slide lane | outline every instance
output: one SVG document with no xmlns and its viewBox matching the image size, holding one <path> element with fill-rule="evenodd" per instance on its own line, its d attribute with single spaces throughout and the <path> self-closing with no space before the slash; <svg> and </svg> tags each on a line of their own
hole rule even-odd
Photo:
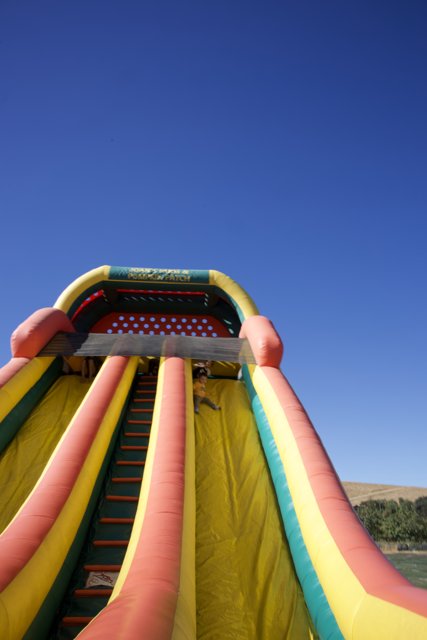
<svg viewBox="0 0 427 640">
<path fill-rule="evenodd" d="M 291 555 L 281 521 L 275 493 L 244 383 L 236 380 L 208 380 L 208 395 L 223 408 L 216 413 L 206 405 L 201 405 L 200 412 L 196 417 L 196 474 L 197 520 L 196 537 L 197 637 L 201 640 L 246 638 L 276 640 L 287 638 L 303 639 L 317 637 L 305 603 L 303 593 L 296 576 Z"/>
</svg>

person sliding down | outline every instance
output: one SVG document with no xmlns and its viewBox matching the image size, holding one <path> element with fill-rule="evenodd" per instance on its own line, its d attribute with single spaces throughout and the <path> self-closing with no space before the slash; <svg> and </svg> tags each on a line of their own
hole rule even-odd
<svg viewBox="0 0 427 640">
<path fill-rule="evenodd" d="M 220 410 L 220 406 L 216 404 L 206 395 L 206 391 L 207 377 L 205 374 L 201 374 L 194 380 L 193 387 L 194 405 L 194 409 L 195 413 L 199 413 L 199 407 L 201 403 L 205 403 L 210 407 L 215 410 Z"/>
</svg>

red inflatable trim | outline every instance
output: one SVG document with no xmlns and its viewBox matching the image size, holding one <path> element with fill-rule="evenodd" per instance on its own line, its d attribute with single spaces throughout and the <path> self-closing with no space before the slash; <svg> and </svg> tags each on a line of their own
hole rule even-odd
<svg viewBox="0 0 427 640">
<path fill-rule="evenodd" d="M 267 318 L 263 316 L 251 316 L 245 320 L 242 325 L 239 337 L 248 339 L 257 363 L 260 366 L 269 366 L 279 368 L 283 353 L 283 344 L 271 321 Z"/>
<path fill-rule="evenodd" d="M 13 357 L 20 357 L 31 358 L 35 357 L 46 344 L 59 332 L 74 332 L 75 330 L 73 325 L 66 314 L 62 310 L 47 307 L 36 311 L 20 325 L 16 328 L 11 337 L 11 349 Z"/>
</svg>

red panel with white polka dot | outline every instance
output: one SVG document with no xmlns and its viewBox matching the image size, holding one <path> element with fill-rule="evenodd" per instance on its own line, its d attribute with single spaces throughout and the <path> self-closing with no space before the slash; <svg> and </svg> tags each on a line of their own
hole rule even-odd
<svg viewBox="0 0 427 640">
<path fill-rule="evenodd" d="M 175 335 L 209 337 L 230 337 L 231 333 L 221 322 L 212 316 L 192 315 L 145 314 L 129 313 L 112 313 L 99 320 L 91 329 L 92 333 L 158 335 Z"/>
</svg>

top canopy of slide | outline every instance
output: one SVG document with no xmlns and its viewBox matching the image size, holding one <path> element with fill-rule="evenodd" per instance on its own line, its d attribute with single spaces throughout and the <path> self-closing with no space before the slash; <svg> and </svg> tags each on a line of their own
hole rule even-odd
<svg viewBox="0 0 427 640">
<path fill-rule="evenodd" d="M 77 279 L 61 294 L 54 306 L 67 314 L 77 331 L 94 333 L 156 335 L 179 335 L 209 337 L 237 337 L 243 322 L 247 317 L 259 314 L 256 305 L 247 293 L 233 280 L 224 274 L 214 270 L 161 269 L 103 266 L 87 272 Z"/>
</svg>

